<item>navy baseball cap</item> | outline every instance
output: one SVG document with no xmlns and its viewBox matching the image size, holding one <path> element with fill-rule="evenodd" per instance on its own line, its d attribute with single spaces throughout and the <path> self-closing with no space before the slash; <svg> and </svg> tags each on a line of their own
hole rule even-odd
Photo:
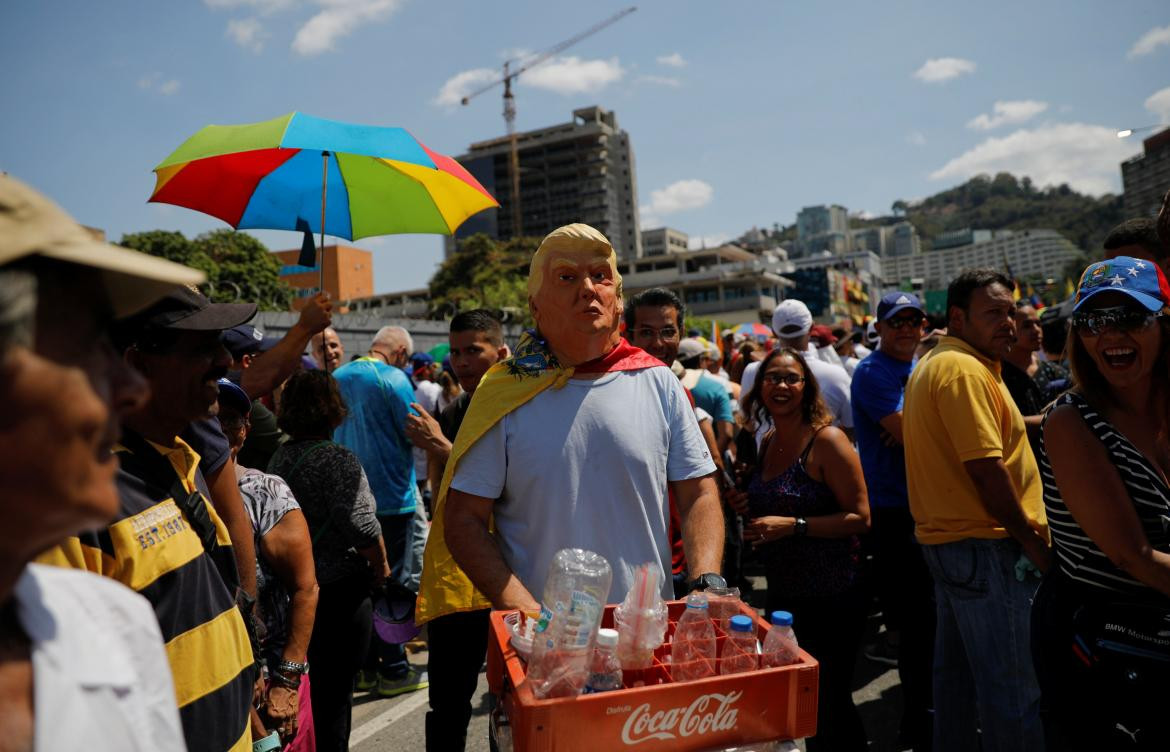
<svg viewBox="0 0 1170 752">
<path fill-rule="evenodd" d="M 415 352 L 409 359 L 413 365 L 420 366 L 430 365 L 435 362 L 433 356 L 426 352 Z"/>
<path fill-rule="evenodd" d="M 218 399 L 220 403 L 228 405 L 244 415 L 250 414 L 252 404 L 250 399 L 242 387 L 226 378 L 222 378 L 218 380 L 218 386 L 219 392 Z"/>
<path fill-rule="evenodd" d="M 919 299 L 914 294 L 900 291 L 895 291 L 884 296 L 878 305 L 876 317 L 878 321 L 884 321 L 902 311 L 909 308 L 917 311 L 925 316 L 925 311 Z"/>
<path fill-rule="evenodd" d="M 249 324 L 242 324 L 223 331 L 220 339 L 236 361 L 245 355 L 265 352 L 279 342 L 279 338 L 265 336 L 261 330 Z"/>
<path fill-rule="evenodd" d="M 1170 286 L 1158 265 L 1150 261 L 1126 256 L 1119 256 L 1112 259 L 1091 264 L 1086 268 L 1081 277 L 1073 308 L 1075 312 L 1096 294 L 1109 291 L 1121 293 L 1132 298 L 1150 312 L 1158 312 L 1170 305 Z"/>
</svg>

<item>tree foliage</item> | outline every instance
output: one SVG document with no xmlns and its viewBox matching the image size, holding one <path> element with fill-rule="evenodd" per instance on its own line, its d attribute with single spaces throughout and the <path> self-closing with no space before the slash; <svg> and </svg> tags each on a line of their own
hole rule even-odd
<svg viewBox="0 0 1170 752">
<path fill-rule="evenodd" d="M 159 230 L 128 234 L 122 237 L 119 245 L 203 270 L 208 276 L 207 294 L 214 302 L 255 302 L 264 310 L 288 310 L 294 292 L 280 277 L 281 262 L 260 241 L 248 234 L 225 229 L 200 234 L 192 241 L 179 232 Z"/>
<path fill-rule="evenodd" d="M 915 203 L 899 200 L 894 202 L 892 210 L 912 223 L 917 228 L 926 248 L 941 233 L 968 228 L 979 229 L 1021 229 L 1040 228 L 1056 230 L 1077 246 L 1092 255 L 1099 251 L 1104 238 L 1112 228 L 1125 219 L 1121 197 L 1109 194 L 1099 197 L 1079 194 L 1066 184 L 1037 188 L 1029 177 L 1018 178 L 1006 171 L 993 176 L 977 175 L 965 183 Z M 858 224 L 883 224 L 882 220 Z"/>
<path fill-rule="evenodd" d="M 539 238 L 520 238 L 502 242 L 494 240 L 481 232 L 460 242 L 457 251 L 444 261 L 429 283 L 433 312 L 436 317 L 447 318 L 456 312 L 476 308 L 485 308 L 507 312 L 511 320 L 527 325 L 532 324 L 527 301 L 527 279 L 531 258 L 540 242 Z"/>
</svg>

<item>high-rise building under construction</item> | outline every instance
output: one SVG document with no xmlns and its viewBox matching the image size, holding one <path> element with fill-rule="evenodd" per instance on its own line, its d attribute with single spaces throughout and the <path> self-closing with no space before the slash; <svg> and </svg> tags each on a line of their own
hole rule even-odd
<svg viewBox="0 0 1170 752">
<path fill-rule="evenodd" d="M 541 237 L 560 226 L 579 221 L 595 227 L 611 240 L 621 258 L 641 258 L 642 250 L 638 216 L 634 158 L 628 134 L 619 128 L 615 113 L 595 106 L 575 110 L 571 122 L 517 134 L 520 187 L 521 226 L 519 234 L 513 226 L 511 201 L 510 144 L 508 136 L 471 144 L 467 153 L 456 158 L 500 203 L 500 208 L 486 210 L 469 219 L 445 245 L 445 253 L 450 256 L 457 241 L 480 231 L 503 241 L 519 235 Z"/>
</svg>

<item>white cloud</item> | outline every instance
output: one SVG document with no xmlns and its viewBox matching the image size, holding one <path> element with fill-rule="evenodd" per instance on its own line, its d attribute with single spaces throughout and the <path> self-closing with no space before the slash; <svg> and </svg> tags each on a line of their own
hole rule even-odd
<svg viewBox="0 0 1170 752">
<path fill-rule="evenodd" d="M 676 68 L 681 68 L 686 66 L 687 62 L 680 53 L 676 52 L 669 55 L 656 57 L 656 59 L 659 64 Z"/>
<path fill-rule="evenodd" d="M 1144 106 L 1149 111 L 1159 117 L 1161 124 L 1170 124 L 1170 87 L 1166 87 L 1156 92 L 1145 100 Z"/>
<path fill-rule="evenodd" d="M 241 8 L 246 8 L 265 15 L 286 10 L 296 5 L 297 0 L 204 0 L 204 4 L 215 10 L 229 10 Z"/>
<path fill-rule="evenodd" d="M 242 48 L 258 53 L 262 50 L 267 35 L 258 18 L 246 18 L 248 19 L 229 20 L 226 29 L 226 35 L 231 38 Z"/>
<path fill-rule="evenodd" d="M 707 235 L 691 236 L 688 239 L 688 248 L 695 250 L 705 248 L 713 248 L 718 247 L 730 240 L 732 236 L 728 233 L 716 233 Z"/>
<path fill-rule="evenodd" d="M 1159 46 L 1170 45 L 1170 25 L 1162 27 L 1156 27 L 1149 30 L 1141 37 L 1138 40 L 1129 51 L 1127 57 L 1131 59 L 1150 54 L 1156 50 Z"/>
<path fill-rule="evenodd" d="M 622 79 L 625 73 L 617 57 L 606 60 L 602 59 L 586 60 L 572 56 L 551 59 L 519 76 L 519 82 L 529 87 L 543 89 L 565 95 L 592 93 L 599 91 L 608 85 Z"/>
<path fill-rule="evenodd" d="M 651 201 L 650 205 L 639 207 L 643 216 L 648 216 L 647 223 L 651 217 L 656 220 L 658 216 L 701 208 L 710 203 L 714 195 L 714 190 L 708 183 L 697 179 L 687 179 L 677 181 L 661 189 L 651 191 Z"/>
<path fill-rule="evenodd" d="M 976 64 L 972 61 L 960 58 L 947 57 L 943 58 L 928 59 L 912 76 L 926 83 L 941 83 L 965 74 L 973 73 L 976 69 Z"/>
<path fill-rule="evenodd" d="M 354 31 L 361 25 L 385 20 L 400 7 L 402 0 L 315 0 L 323 8 L 299 29 L 292 43 L 292 50 L 303 56 L 312 56 L 333 50 L 336 42 Z"/>
<path fill-rule="evenodd" d="M 643 83 L 647 84 L 665 86 L 673 88 L 678 88 L 682 85 L 679 79 L 672 77 L 653 75 L 641 75 L 636 79 L 636 83 Z"/>
<path fill-rule="evenodd" d="M 989 138 L 929 174 L 932 180 L 964 180 L 980 173 L 993 174 L 1004 170 L 1021 177 L 1027 175 L 1039 186 L 1067 183 L 1080 192 L 1098 194 L 1117 192 L 1119 185 L 1119 163 L 1132 155 L 1133 146 L 1116 137 L 1116 130 L 1103 126 L 1078 123 L 1063 123 L 1016 131 L 1006 136 Z"/>
<path fill-rule="evenodd" d="M 967 123 L 967 127 L 978 130 L 990 130 L 1004 125 L 1024 123 L 1048 109 L 1048 103 L 1034 100 L 1009 100 L 1007 101 L 996 101 L 993 106 L 993 115 L 982 113 Z"/>
<path fill-rule="evenodd" d="M 921 131 L 915 130 L 906 135 L 906 141 L 910 144 L 916 146 L 921 146 L 927 143 L 926 136 Z"/>
<path fill-rule="evenodd" d="M 143 90 L 161 94 L 165 96 L 169 96 L 177 93 L 181 87 L 181 83 L 176 79 L 170 79 L 164 80 L 163 74 L 159 72 L 152 72 L 141 77 L 137 83 L 138 88 Z"/>
<path fill-rule="evenodd" d="M 449 107 L 459 105 L 463 97 L 480 87 L 492 81 L 501 75 L 499 70 L 483 68 L 464 71 L 457 74 L 444 83 L 433 102 L 437 105 Z"/>
</svg>

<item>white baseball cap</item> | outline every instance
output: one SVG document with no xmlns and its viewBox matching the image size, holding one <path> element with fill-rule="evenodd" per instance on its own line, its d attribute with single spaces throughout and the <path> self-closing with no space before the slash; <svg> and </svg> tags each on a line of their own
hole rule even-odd
<svg viewBox="0 0 1170 752">
<path fill-rule="evenodd" d="M 790 339 L 808 334 L 813 324 L 813 318 L 808 308 L 802 301 L 794 299 L 788 299 L 780 302 L 774 310 L 772 318 L 772 329 L 779 338 Z"/>
</svg>

